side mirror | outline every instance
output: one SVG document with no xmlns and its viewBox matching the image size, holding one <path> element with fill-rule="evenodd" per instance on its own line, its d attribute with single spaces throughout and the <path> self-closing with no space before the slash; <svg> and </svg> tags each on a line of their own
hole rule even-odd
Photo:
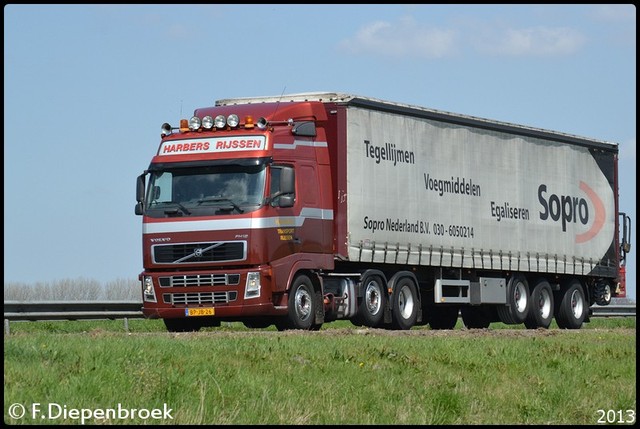
<svg viewBox="0 0 640 429">
<path fill-rule="evenodd" d="M 136 199 L 137 203 L 135 207 L 135 215 L 142 215 L 144 210 L 143 201 L 144 201 L 145 183 L 145 173 L 144 173 L 137 177 L 136 184 Z"/>
<path fill-rule="evenodd" d="M 136 186 L 136 201 L 139 202 L 143 202 L 144 200 L 145 184 L 145 174 L 143 173 L 137 177 Z"/>
<path fill-rule="evenodd" d="M 289 194 L 285 195 L 281 195 L 278 201 L 278 206 L 282 208 L 293 207 L 294 205 L 295 200 L 295 196 L 292 194 Z"/>
</svg>

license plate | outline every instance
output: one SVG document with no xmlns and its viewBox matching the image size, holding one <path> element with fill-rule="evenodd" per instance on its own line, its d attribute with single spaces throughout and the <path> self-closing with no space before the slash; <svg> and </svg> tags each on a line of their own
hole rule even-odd
<svg viewBox="0 0 640 429">
<path fill-rule="evenodd" d="M 189 309 L 185 309 L 185 315 L 188 316 L 213 316 L 215 312 L 215 308 L 191 308 Z"/>
</svg>

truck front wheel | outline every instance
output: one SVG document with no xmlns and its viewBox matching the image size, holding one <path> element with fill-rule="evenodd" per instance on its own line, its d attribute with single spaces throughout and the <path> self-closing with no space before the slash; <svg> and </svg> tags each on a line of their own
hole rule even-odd
<svg viewBox="0 0 640 429">
<path fill-rule="evenodd" d="M 317 296 L 314 290 L 313 285 L 308 276 L 304 275 L 300 275 L 295 280 L 290 290 L 288 302 L 288 313 L 284 325 L 280 323 L 275 323 L 279 330 L 287 328 L 292 329 L 313 330 L 315 320 L 317 307 L 321 304 L 317 301 Z"/>
</svg>

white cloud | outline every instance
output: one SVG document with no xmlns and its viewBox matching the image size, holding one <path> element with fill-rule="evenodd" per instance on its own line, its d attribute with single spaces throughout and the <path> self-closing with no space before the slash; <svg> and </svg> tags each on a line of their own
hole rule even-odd
<svg viewBox="0 0 640 429">
<path fill-rule="evenodd" d="M 565 27 L 545 27 L 541 26 L 526 28 L 507 28 L 497 32 L 493 31 L 484 34 L 484 37 L 476 39 L 475 45 L 479 51 L 495 55 L 512 56 L 551 56 L 572 54 L 580 49 L 586 41 L 586 37 L 576 30 Z"/>
<path fill-rule="evenodd" d="M 372 22 L 360 28 L 354 36 L 340 42 L 339 47 L 350 53 L 367 55 L 372 54 L 386 56 L 435 59 L 453 56 L 463 49 L 468 49 L 483 54 L 498 56 L 553 56 L 570 55 L 580 50 L 587 41 L 586 36 L 575 28 L 547 26 L 514 27 L 504 23 L 457 20 L 457 24 L 447 27 L 437 27 L 422 25 L 409 16 L 393 22 L 385 21 Z"/>
<path fill-rule="evenodd" d="M 359 53 L 401 57 L 442 58 L 451 55 L 454 49 L 456 34 L 455 30 L 436 28 L 418 25 L 413 19 L 406 17 L 394 23 L 383 21 L 373 22 L 361 28 L 354 37 L 344 40 L 339 44 L 341 48 L 351 53 Z"/>
</svg>

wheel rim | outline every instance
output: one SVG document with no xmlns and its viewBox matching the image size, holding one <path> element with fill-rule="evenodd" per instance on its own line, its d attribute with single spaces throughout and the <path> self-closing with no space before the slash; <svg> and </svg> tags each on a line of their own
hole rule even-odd
<svg viewBox="0 0 640 429">
<path fill-rule="evenodd" d="M 575 318 L 578 319 L 582 316 L 584 310 L 583 305 L 583 301 L 580 294 L 578 290 L 574 290 L 571 295 L 570 303 L 572 312 Z"/>
<path fill-rule="evenodd" d="M 311 313 L 311 297 L 306 289 L 301 288 L 296 291 L 295 300 L 295 310 L 298 315 L 300 320 L 307 320 Z"/>
<path fill-rule="evenodd" d="M 367 311 L 371 314 L 377 314 L 381 307 L 381 302 L 380 289 L 378 283 L 375 281 L 371 281 L 366 285 L 365 296 L 365 300 Z"/>
<path fill-rule="evenodd" d="M 538 303 L 538 307 L 541 315 L 543 319 L 547 319 L 551 313 L 551 296 L 549 291 L 545 289 L 540 291 L 540 295 Z"/>
<path fill-rule="evenodd" d="M 604 295 L 603 297 L 605 302 L 609 303 L 611 300 L 611 289 L 609 285 L 608 284 L 605 286 Z"/>
<path fill-rule="evenodd" d="M 408 287 L 404 285 L 401 289 L 398 296 L 398 307 L 400 311 L 402 318 L 407 319 L 412 315 L 415 303 L 414 302 L 413 295 Z"/>
<path fill-rule="evenodd" d="M 527 304 L 527 297 L 526 293 L 525 286 L 522 282 L 519 282 L 514 289 L 514 301 L 517 313 L 521 313 L 525 311 Z"/>
</svg>

